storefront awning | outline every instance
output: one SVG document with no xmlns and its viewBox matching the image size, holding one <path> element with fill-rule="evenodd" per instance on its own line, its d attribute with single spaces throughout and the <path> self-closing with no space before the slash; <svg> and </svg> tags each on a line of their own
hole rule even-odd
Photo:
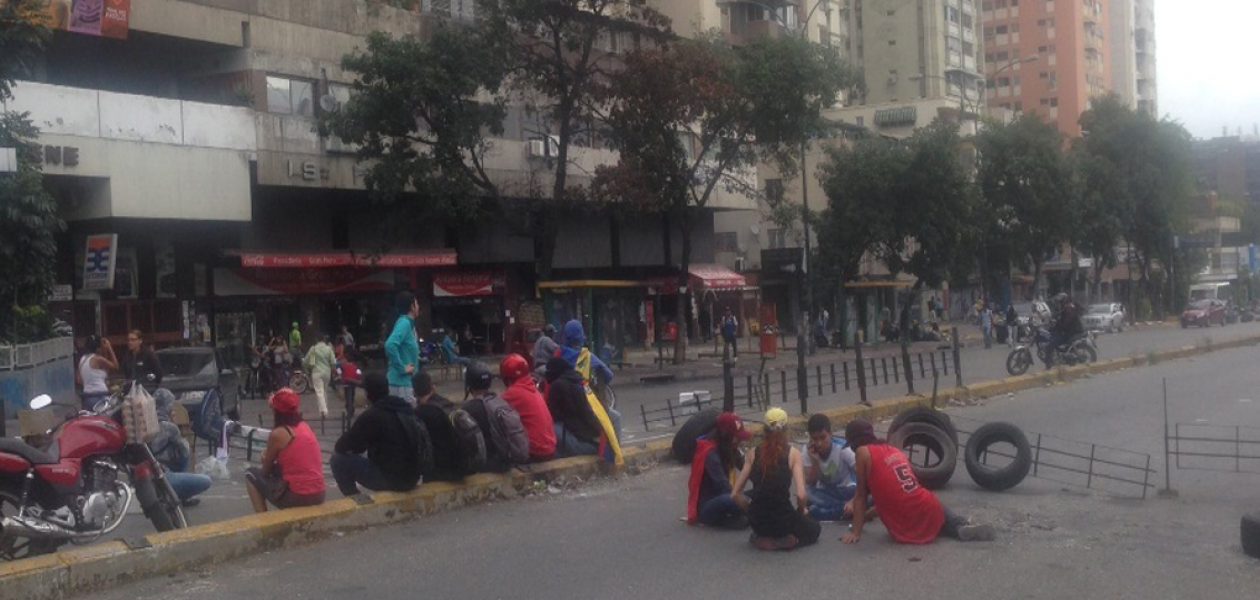
<svg viewBox="0 0 1260 600">
<path fill-rule="evenodd" d="M 845 287 L 851 289 L 865 289 L 888 288 L 909 288 L 913 286 L 913 282 L 897 280 L 878 280 L 874 281 L 863 281 L 849 282 L 845 283 Z"/>
<path fill-rule="evenodd" d="M 548 289 L 552 290 L 563 289 L 606 288 L 628 288 L 641 287 L 645 284 L 641 282 L 625 280 L 562 280 L 560 281 L 546 281 L 538 283 L 539 289 Z"/>
<path fill-rule="evenodd" d="M 346 252 L 307 253 L 254 252 L 240 251 L 241 266 L 249 268 L 314 268 L 359 267 L 396 268 L 457 266 L 457 252 L 451 248 L 438 250 L 379 254 Z"/>
<path fill-rule="evenodd" d="M 700 289 L 717 291 L 730 290 L 741 290 L 748 286 L 744 276 L 724 266 L 716 264 L 696 264 L 689 267 L 688 271 L 691 276 L 692 285 Z"/>
</svg>

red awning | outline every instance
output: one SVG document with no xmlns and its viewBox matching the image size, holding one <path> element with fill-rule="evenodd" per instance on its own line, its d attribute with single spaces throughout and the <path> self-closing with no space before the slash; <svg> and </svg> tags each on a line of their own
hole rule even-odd
<svg viewBox="0 0 1260 600">
<path fill-rule="evenodd" d="M 696 264 L 689 267 L 688 271 L 691 275 L 692 285 L 701 289 L 718 291 L 725 290 L 739 290 L 747 286 L 746 277 L 724 266 L 716 264 Z"/>
<path fill-rule="evenodd" d="M 316 253 L 286 253 L 240 252 L 241 266 L 253 268 L 309 268 L 364 267 L 393 268 L 453 266 L 458 265 L 456 250 L 444 249 L 442 250 L 379 254 L 344 252 Z"/>
<path fill-rule="evenodd" d="M 435 273 L 433 277 L 433 291 L 435 297 L 470 297 L 494 295 L 495 277 L 490 273 Z"/>
</svg>

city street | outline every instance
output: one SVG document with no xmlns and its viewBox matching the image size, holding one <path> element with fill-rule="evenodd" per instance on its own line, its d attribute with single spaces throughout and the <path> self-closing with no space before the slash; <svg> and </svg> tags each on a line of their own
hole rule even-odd
<svg viewBox="0 0 1260 600">
<path fill-rule="evenodd" d="M 996 542 L 965 544 L 945 539 L 926 547 L 895 546 L 875 523 L 857 547 L 840 544 L 843 526 L 828 524 L 818 546 L 787 554 L 759 554 L 746 543 L 747 534 L 688 528 L 677 520 L 684 513 L 686 468 L 664 464 L 645 474 L 570 490 L 447 513 L 401 526 L 347 534 L 313 546 L 267 553 L 205 570 L 128 586 L 93 596 L 108 600 L 148 597 L 191 599 L 257 595 L 262 586 L 299 599 L 354 596 L 387 599 L 416 597 L 529 598 L 549 597 L 642 598 L 790 597 L 843 593 L 906 598 L 1230 598 L 1251 597 L 1260 586 L 1260 569 L 1239 550 L 1238 523 L 1242 513 L 1259 508 L 1260 475 L 1174 470 L 1175 499 L 1118 497 L 1033 477 L 1005 494 L 980 491 L 961 467 L 941 497 L 952 509 L 998 527 Z M 1152 454 L 1162 484 L 1162 379 L 1168 379 L 1172 420 L 1260 426 L 1260 402 L 1255 397 L 1256 349 L 1244 348 L 1105 375 L 951 410 L 962 428 L 974 421 L 1006 420 L 1033 431 Z"/>
</svg>

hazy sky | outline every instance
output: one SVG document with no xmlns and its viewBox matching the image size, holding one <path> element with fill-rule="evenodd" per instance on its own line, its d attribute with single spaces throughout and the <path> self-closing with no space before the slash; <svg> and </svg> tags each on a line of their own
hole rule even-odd
<svg viewBox="0 0 1260 600">
<path fill-rule="evenodd" d="M 1228 126 L 1232 136 L 1240 126 L 1247 135 L 1253 133 L 1253 125 L 1260 125 L 1260 76 L 1255 68 L 1256 44 L 1260 42 L 1260 0 L 1156 0 L 1155 5 L 1159 107 L 1160 113 L 1180 121 L 1196 138 L 1221 136 L 1223 126 Z"/>
</svg>

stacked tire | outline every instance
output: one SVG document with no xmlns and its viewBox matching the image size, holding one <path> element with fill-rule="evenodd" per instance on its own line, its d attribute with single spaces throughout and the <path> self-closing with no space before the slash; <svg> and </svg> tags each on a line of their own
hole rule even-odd
<svg viewBox="0 0 1260 600">
<path fill-rule="evenodd" d="M 889 426 L 888 443 L 905 451 L 917 447 L 922 448 L 928 458 L 925 464 L 916 464 L 912 459 L 911 466 L 919 483 L 928 489 L 934 490 L 944 487 L 952 477 L 956 467 L 959 446 L 957 432 L 949 416 L 941 411 L 925 407 L 914 407 L 897 415 Z M 932 462 L 933 455 L 937 460 Z"/>
</svg>

